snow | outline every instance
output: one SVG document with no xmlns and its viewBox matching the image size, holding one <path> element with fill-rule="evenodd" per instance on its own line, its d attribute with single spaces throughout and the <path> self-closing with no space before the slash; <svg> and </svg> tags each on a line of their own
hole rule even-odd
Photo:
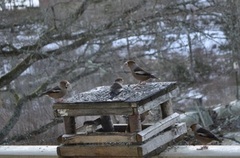
<svg viewBox="0 0 240 158">
<path fill-rule="evenodd" d="M 153 36 L 145 35 L 141 35 L 139 36 L 131 36 L 127 38 L 129 39 L 125 38 L 124 38 L 113 41 L 112 46 L 115 47 L 127 46 L 128 43 L 127 42 L 128 39 L 130 47 L 132 47 L 138 45 L 142 46 L 148 44 L 150 44 L 155 38 Z"/>
<path fill-rule="evenodd" d="M 226 37 L 225 36 L 223 32 L 219 30 L 206 30 L 202 32 L 197 32 L 191 33 L 189 34 L 192 44 L 192 49 L 201 48 L 208 51 L 214 51 L 214 53 L 222 53 L 222 51 L 218 48 L 222 45 L 227 43 Z M 164 50 L 168 50 L 169 53 L 179 53 L 183 55 L 188 56 L 189 49 L 188 38 L 187 34 L 186 33 L 182 34 L 175 34 L 171 33 L 173 34 L 168 34 L 167 33 L 166 38 L 168 41 L 165 46 L 160 49 Z M 138 36 L 134 36 L 128 37 L 128 39 L 130 47 L 143 46 L 150 45 L 153 41 L 154 43 L 155 37 L 153 36 L 145 35 L 142 35 Z M 117 47 L 127 46 L 127 38 L 122 38 L 112 42 L 112 46 L 116 48 Z M 145 51 L 145 54 L 152 54 L 157 51 L 155 49 L 152 49 Z"/>
<path fill-rule="evenodd" d="M 223 52 L 219 49 L 219 47 L 227 42 L 226 38 L 223 32 L 221 31 L 209 31 L 207 30 L 202 33 L 196 32 L 198 33 L 190 33 L 189 35 L 191 39 L 192 45 L 192 49 L 198 48 L 202 48 L 209 51 L 211 50 L 215 52 L 213 53 L 219 53 Z M 188 38 L 187 34 L 179 34 L 181 35 L 174 34 L 173 34 L 166 35 L 166 36 L 168 40 L 173 42 L 168 42 L 166 46 L 164 48 L 169 50 L 169 52 L 176 53 L 180 53 L 187 56 L 189 51 Z"/>
<path fill-rule="evenodd" d="M 13 9 L 14 4 L 15 6 L 19 6 L 23 5 L 24 7 L 23 8 L 31 6 L 34 7 L 38 7 L 39 5 L 39 0 L 24 0 L 20 1 L 8 1 L 11 3 L 6 3 L 6 8 L 11 9 Z"/>
<path fill-rule="evenodd" d="M 58 42 L 48 44 L 43 47 L 42 47 L 41 51 L 44 52 L 51 51 L 61 48 L 61 47 L 69 45 L 73 43 L 75 41 L 71 40 L 64 40 L 62 41 L 56 41 Z"/>
<path fill-rule="evenodd" d="M 100 46 L 97 44 L 92 44 L 86 43 L 88 44 L 85 44 L 75 50 L 76 55 L 81 55 L 85 53 L 88 55 L 90 55 L 96 53 L 98 50 L 99 52 Z"/>
</svg>

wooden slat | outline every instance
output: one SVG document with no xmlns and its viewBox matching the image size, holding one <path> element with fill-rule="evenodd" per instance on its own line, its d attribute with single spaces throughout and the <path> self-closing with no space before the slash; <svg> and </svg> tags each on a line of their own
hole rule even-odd
<svg viewBox="0 0 240 158">
<path fill-rule="evenodd" d="M 160 121 L 156 123 L 152 126 L 149 127 L 144 130 L 137 133 L 137 141 L 142 142 L 143 142 L 151 138 L 155 135 L 156 135 L 168 127 L 169 127 L 177 122 L 180 118 L 178 113 L 175 113 L 167 117 L 163 120 L 160 120 Z"/>
<path fill-rule="evenodd" d="M 119 146 L 105 145 L 98 146 L 86 145 L 78 145 L 72 146 L 60 146 L 57 148 L 57 152 L 59 156 L 79 156 L 86 157 L 90 156 L 99 157 L 103 156 L 108 157 L 136 157 L 143 156 L 142 153 L 142 149 L 137 146 L 133 146 L 123 145 Z"/>
<path fill-rule="evenodd" d="M 62 138 L 62 144 L 72 144 L 87 143 L 85 144 L 92 143 L 107 143 L 111 142 L 118 143 L 137 143 L 136 138 L 136 133 L 129 133 L 111 132 L 106 133 L 98 132 L 97 133 L 93 133 L 86 135 L 81 134 L 71 135 L 63 135 Z"/>
<path fill-rule="evenodd" d="M 166 87 L 165 87 L 161 89 L 159 89 L 159 91 L 153 94 L 149 93 L 149 96 L 145 96 L 147 97 L 140 99 L 142 100 L 135 101 L 136 103 L 137 101 L 138 105 L 143 105 L 149 102 L 150 101 L 154 100 L 159 97 L 169 93 L 173 91 L 173 90 L 177 88 L 177 84 L 174 82 L 169 83 Z M 177 92 L 177 90 L 174 91 Z M 176 93 L 171 93 L 174 94 Z"/>
<path fill-rule="evenodd" d="M 59 156 L 77 156 L 88 157 L 93 156 L 98 157 L 102 156 L 111 157 L 141 157 L 146 155 L 150 153 L 156 149 L 169 142 L 187 132 L 187 128 L 185 123 L 181 123 L 174 126 L 176 127 L 171 130 L 169 130 L 163 133 L 158 135 L 154 138 L 148 141 L 142 145 L 128 145 L 124 143 L 124 144 L 119 143 L 119 144 L 111 144 L 93 145 L 66 145 L 60 146 L 57 148 L 57 152 Z"/>
<path fill-rule="evenodd" d="M 77 109 L 56 109 L 55 112 L 55 117 L 66 116 L 92 116 L 97 115 L 95 116 L 104 115 L 128 115 L 132 114 L 132 108 L 103 108 L 101 109 Z"/>
<path fill-rule="evenodd" d="M 175 139 L 183 134 L 187 133 L 187 128 L 185 123 L 179 123 L 181 124 L 177 124 L 172 130 L 169 130 L 165 132 L 164 133 L 157 136 L 155 138 L 148 141 L 145 144 L 141 145 L 142 151 L 143 149 L 142 154 L 145 155 L 146 155 L 160 147 L 169 142 Z"/>
<path fill-rule="evenodd" d="M 119 102 L 84 102 L 68 103 L 56 103 L 53 105 L 53 109 L 94 109 L 111 108 L 132 108 L 130 107 L 135 106 L 135 104 L 123 102 L 117 101 Z"/>
<path fill-rule="evenodd" d="M 157 84 L 158 86 L 159 87 L 154 87 L 154 91 L 148 91 L 151 89 L 145 89 L 145 91 L 141 91 L 141 88 L 140 90 L 142 94 L 143 92 L 143 94 L 136 98 L 137 97 L 131 97 L 131 96 L 126 99 L 125 102 L 135 102 L 139 104 L 140 105 L 145 104 L 145 103 L 155 99 L 156 98 L 163 95 L 168 93 L 177 88 L 177 86 L 176 82 L 158 82 L 154 83 L 150 83 L 153 84 Z"/>
<path fill-rule="evenodd" d="M 127 128 L 128 124 L 114 124 L 114 127 L 115 131 L 120 132 L 125 132 Z M 142 129 L 144 129 L 148 128 L 148 127 L 153 125 L 153 123 L 145 123 L 147 124 L 142 124 Z"/>
<path fill-rule="evenodd" d="M 146 111 L 147 111 L 159 106 L 161 104 L 171 99 L 172 97 L 170 93 L 166 93 L 168 94 L 165 94 L 154 99 L 153 99 L 150 101 L 143 104 L 138 104 L 140 105 L 138 109 L 138 110 L 140 114 L 145 112 Z M 178 90 L 176 90 L 175 89 L 173 93 L 176 93 L 174 92 Z"/>
</svg>

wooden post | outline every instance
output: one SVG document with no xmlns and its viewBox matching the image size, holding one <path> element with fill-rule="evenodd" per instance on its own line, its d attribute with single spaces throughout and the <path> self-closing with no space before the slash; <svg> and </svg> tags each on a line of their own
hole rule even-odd
<svg viewBox="0 0 240 158">
<path fill-rule="evenodd" d="M 65 116 L 63 117 L 64 121 L 65 129 L 66 134 L 75 134 L 76 132 L 75 121 L 75 117 Z"/>
<path fill-rule="evenodd" d="M 139 112 L 138 114 L 138 110 L 137 108 L 133 108 L 133 115 L 129 115 L 128 117 L 129 131 L 132 132 L 138 132 L 142 130 L 141 122 L 141 118 Z"/>
<path fill-rule="evenodd" d="M 105 115 L 101 116 L 101 124 L 104 132 L 113 132 L 114 130 L 113 122 L 112 121 L 110 116 L 108 115 Z"/>
<path fill-rule="evenodd" d="M 173 112 L 171 100 L 169 100 L 165 102 L 161 104 L 160 103 L 162 114 L 162 119 L 163 119 L 171 115 L 172 113 L 173 115 Z"/>
</svg>

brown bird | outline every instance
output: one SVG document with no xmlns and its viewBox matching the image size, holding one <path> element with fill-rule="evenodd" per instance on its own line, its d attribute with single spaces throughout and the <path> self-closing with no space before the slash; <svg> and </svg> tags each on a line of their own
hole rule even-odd
<svg viewBox="0 0 240 158">
<path fill-rule="evenodd" d="M 122 85 L 124 81 L 122 78 L 117 78 L 113 84 L 111 85 L 110 90 L 110 94 L 109 92 L 110 96 L 110 99 L 112 99 L 118 95 L 122 92 Z"/>
<path fill-rule="evenodd" d="M 141 84 L 142 82 L 146 81 L 151 78 L 160 79 L 151 74 L 147 72 L 140 67 L 134 62 L 136 61 L 129 60 L 123 65 L 127 65 L 129 67 L 134 78 L 140 81 L 139 83 Z"/>
<path fill-rule="evenodd" d="M 208 149 L 207 144 L 213 141 L 217 141 L 221 142 L 215 135 L 206 129 L 201 126 L 202 125 L 196 124 L 192 124 L 190 127 L 194 133 L 195 138 L 203 144 L 204 146 L 197 150 Z"/>
<path fill-rule="evenodd" d="M 69 82 L 66 80 L 64 80 L 60 82 L 59 85 L 60 86 L 57 86 L 47 91 L 42 93 L 42 95 L 47 95 L 52 98 L 56 100 L 58 102 L 59 102 L 63 101 L 62 97 L 66 95 L 68 90 L 71 86 Z"/>
</svg>

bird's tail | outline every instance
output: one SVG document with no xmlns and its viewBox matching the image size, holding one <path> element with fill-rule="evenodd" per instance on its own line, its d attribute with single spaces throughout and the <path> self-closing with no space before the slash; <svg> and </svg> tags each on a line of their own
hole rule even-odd
<svg viewBox="0 0 240 158">
<path fill-rule="evenodd" d="M 160 78 L 157 77 L 153 75 L 151 75 L 151 79 L 152 78 L 156 79 L 160 81 Z"/>
</svg>

